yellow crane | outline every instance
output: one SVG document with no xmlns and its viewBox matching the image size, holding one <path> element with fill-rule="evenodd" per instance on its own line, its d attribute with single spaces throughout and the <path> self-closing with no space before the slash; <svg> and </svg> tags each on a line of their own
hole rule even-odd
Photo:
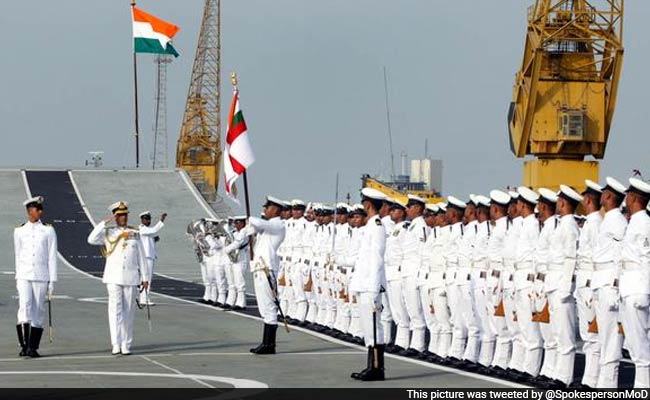
<svg viewBox="0 0 650 400">
<path fill-rule="evenodd" d="M 536 157 L 524 162 L 524 185 L 535 188 L 544 187 L 555 189 L 562 183 L 584 189 L 584 179 L 598 180 L 598 162 L 584 159 L 592 155 L 596 160 L 603 159 L 614 114 L 623 58 L 623 30 L 624 0 L 536 0 L 528 10 L 528 23 L 523 62 L 516 76 L 508 117 L 510 145 L 512 151 L 519 159 L 529 155 Z"/>
<path fill-rule="evenodd" d="M 220 113 L 221 109 L 220 88 L 221 49 L 220 24 L 220 0 L 205 0 L 202 22 L 199 37 L 181 129 L 180 136 L 177 145 L 176 166 L 185 169 L 193 182 L 209 202 L 216 201 L 216 191 L 220 177 L 222 155 L 221 142 L 221 124 Z"/>
</svg>

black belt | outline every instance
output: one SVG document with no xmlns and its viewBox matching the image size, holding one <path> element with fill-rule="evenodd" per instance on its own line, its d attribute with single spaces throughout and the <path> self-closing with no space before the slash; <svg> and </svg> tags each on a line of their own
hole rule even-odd
<svg viewBox="0 0 650 400">
<path fill-rule="evenodd" d="M 542 281 L 542 282 L 545 281 L 545 276 L 547 276 L 543 273 L 538 273 L 536 279 Z"/>
<path fill-rule="evenodd" d="M 480 278 L 483 279 L 487 278 L 487 272 L 485 271 L 481 271 L 479 275 Z"/>
<path fill-rule="evenodd" d="M 501 272 L 498 270 L 493 270 L 492 273 L 492 277 L 494 277 L 498 279 L 499 277 L 500 279 Z"/>
<path fill-rule="evenodd" d="M 527 276 L 527 280 L 533 282 L 535 279 L 535 274 L 528 274 Z"/>
</svg>

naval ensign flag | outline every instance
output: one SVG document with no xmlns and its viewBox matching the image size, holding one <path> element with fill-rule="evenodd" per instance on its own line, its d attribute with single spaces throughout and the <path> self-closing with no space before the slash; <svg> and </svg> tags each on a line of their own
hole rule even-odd
<svg viewBox="0 0 650 400">
<path fill-rule="evenodd" d="M 246 171 L 253 163 L 255 159 L 248 136 L 246 124 L 239 103 L 238 89 L 236 87 L 234 92 L 228 120 L 228 129 L 223 160 L 224 160 L 225 188 L 227 195 L 234 201 L 239 204 L 236 198 L 236 190 L 234 190 L 234 184 L 238 177 Z"/>
</svg>

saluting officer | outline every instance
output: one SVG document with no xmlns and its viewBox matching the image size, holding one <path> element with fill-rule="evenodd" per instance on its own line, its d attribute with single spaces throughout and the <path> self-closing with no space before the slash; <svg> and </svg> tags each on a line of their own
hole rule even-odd
<svg viewBox="0 0 650 400">
<path fill-rule="evenodd" d="M 108 311 L 110 335 L 113 355 L 121 354 L 126 355 L 131 354 L 131 345 L 133 341 L 133 323 L 135 315 L 136 297 L 138 293 L 138 284 L 146 291 L 149 285 L 146 279 L 148 274 L 145 256 L 139 234 L 137 230 L 127 225 L 128 219 L 128 203 L 122 201 L 112 204 L 108 209 L 113 214 L 97 224 L 87 238 L 88 244 L 104 246 L 103 253 L 106 258 L 105 268 L 102 282 L 107 285 L 108 297 Z M 116 226 L 106 226 L 111 220 L 115 220 Z"/>
<path fill-rule="evenodd" d="M 55 231 L 51 225 L 42 223 L 43 205 L 44 197 L 38 196 L 26 200 L 23 204 L 26 208 L 28 221 L 14 230 L 15 276 L 19 302 L 16 327 L 19 344 L 21 348 L 19 355 L 34 358 L 41 356 L 37 352 L 43 332 L 43 325 L 46 296 L 52 296 L 54 282 L 57 281 L 57 239 Z"/>
<path fill-rule="evenodd" d="M 359 294 L 359 313 L 365 344 L 368 348 L 367 368 L 358 373 L 352 373 L 352 378 L 364 381 L 373 381 L 384 380 L 384 356 L 383 329 L 379 319 L 381 310 L 381 294 L 386 286 L 384 264 L 386 233 L 378 214 L 385 196 L 377 196 L 375 189 L 365 188 L 361 192 L 363 205 L 368 217 L 362 231 L 363 239 L 360 246 L 358 256 L 354 266 L 354 270 L 350 284 L 350 290 Z"/>
</svg>

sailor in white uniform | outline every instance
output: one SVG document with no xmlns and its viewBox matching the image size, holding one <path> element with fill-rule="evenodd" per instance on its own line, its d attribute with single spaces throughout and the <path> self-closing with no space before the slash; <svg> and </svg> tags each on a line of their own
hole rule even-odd
<svg viewBox="0 0 650 400">
<path fill-rule="evenodd" d="M 585 355 L 585 365 L 581 384 L 586 388 L 596 388 L 599 372 L 600 347 L 597 332 L 589 332 L 589 323 L 595 319 L 594 302 L 594 292 L 591 286 L 592 276 L 594 270 L 593 255 L 599 229 L 603 219 L 600 213 L 600 201 L 603 187 L 592 181 L 585 180 L 586 189 L 582 194 L 586 218 L 580 233 L 578 249 L 578 261 L 576 275 L 576 286 L 575 295 L 577 306 L 579 333 L 583 343 L 582 349 Z"/>
<path fill-rule="evenodd" d="M 107 285 L 108 297 L 108 311 L 110 334 L 113 355 L 121 354 L 127 355 L 131 354 L 131 347 L 133 340 L 133 327 L 136 305 L 136 299 L 139 284 L 145 291 L 149 287 L 146 278 L 148 274 L 144 251 L 138 230 L 127 225 L 128 219 L 128 203 L 121 201 L 113 204 L 108 208 L 113 214 L 97 224 L 89 235 L 87 240 L 89 244 L 103 246 L 103 253 L 106 258 L 105 268 L 102 282 Z M 116 221 L 116 226 L 106 226 L 112 220 Z"/>
<path fill-rule="evenodd" d="M 646 211 L 650 197 L 650 184 L 637 178 L 630 178 L 625 202 L 631 215 L 622 244 L 622 252 L 621 256 L 622 266 L 619 277 L 619 283 L 621 298 L 620 315 L 622 324 L 625 331 L 625 347 L 629 350 L 630 356 L 635 365 L 634 388 L 650 388 L 650 338 L 648 333 L 650 328 L 650 217 Z"/>
<path fill-rule="evenodd" d="M 594 271 L 592 275 L 591 287 L 594 291 L 595 312 L 600 348 L 600 370 L 596 388 L 618 388 L 619 363 L 621 358 L 623 337 L 619 332 L 619 307 L 620 299 L 618 278 L 621 253 L 621 246 L 627 226 L 627 221 L 623 215 L 620 208 L 625 196 L 626 187 L 612 177 L 606 177 L 606 184 L 601 197 L 601 203 L 605 212 L 596 241 L 593 252 Z"/>
<path fill-rule="evenodd" d="M 573 214 L 583 198 L 573 188 L 561 184 L 557 202 L 558 225 L 551 235 L 549 256 L 548 273 L 545 283 L 545 288 L 550 306 L 550 327 L 556 348 L 555 365 L 552 377 L 555 381 L 550 382 L 551 388 L 566 388 L 572 384 L 576 349 L 576 310 L 574 294 L 575 284 L 575 273 L 577 261 L 577 252 L 579 237 L 579 228 Z"/>
<path fill-rule="evenodd" d="M 236 260 L 232 262 L 232 270 L 233 276 L 235 297 L 232 303 L 232 310 L 239 311 L 246 309 L 246 286 L 245 275 L 249 268 L 250 255 L 249 250 L 249 238 L 244 230 L 246 223 L 246 216 L 235 216 L 233 219 L 233 225 L 235 229 L 233 236 L 234 240 L 224 250 L 226 255 L 236 252 Z"/>
<path fill-rule="evenodd" d="M 429 234 L 430 229 L 426 224 L 423 217 L 426 202 L 418 196 L 408 195 L 408 200 L 406 211 L 408 224 L 401 240 L 403 255 L 401 268 L 402 284 L 402 293 L 407 310 L 411 334 L 411 340 L 408 348 L 398 354 L 410 357 L 417 356 L 425 350 L 425 330 L 426 326 L 419 294 L 417 276 L 422 260 L 422 250 Z"/>
<path fill-rule="evenodd" d="M 540 230 L 539 222 L 534 212 L 534 208 L 538 201 L 540 195 L 526 187 L 522 186 L 517 189 L 519 194 L 518 203 L 520 214 L 523 218 L 520 232 L 516 246 L 515 255 L 515 271 L 514 275 L 515 297 L 515 306 L 518 326 L 519 326 L 525 347 L 525 352 L 522 375 L 516 377 L 521 380 L 536 377 L 539 373 L 541 366 L 543 342 L 538 323 L 532 322 L 532 311 L 531 298 L 534 275 L 534 266 L 533 262 L 536 244 Z"/>
<path fill-rule="evenodd" d="M 493 224 L 487 244 L 487 251 L 489 263 L 489 268 L 486 292 L 488 315 L 491 329 L 496 337 L 496 344 L 492 360 L 489 366 L 491 372 L 498 376 L 504 376 L 509 363 L 512 347 L 512 337 L 508 327 L 507 318 L 505 314 L 503 283 L 502 278 L 505 274 L 505 263 L 504 258 L 508 227 L 508 209 L 512 199 L 509 194 L 499 190 L 491 190 L 490 195 L 490 217 Z"/>
<path fill-rule="evenodd" d="M 37 352 L 43 332 L 43 326 L 46 296 L 51 298 L 54 283 L 57 279 L 57 237 L 52 225 L 41 223 L 44 198 L 39 196 L 26 200 L 23 204 L 26 208 L 28 221 L 14 229 L 15 274 L 16 285 L 18 293 L 19 305 L 16 328 L 19 344 L 21 348 L 19 355 L 34 358 L 41 357 Z"/>
<path fill-rule="evenodd" d="M 275 354 L 279 299 L 277 289 L 277 276 L 280 266 L 277 251 L 285 236 L 285 224 L 280 218 L 280 213 L 284 203 L 276 198 L 268 196 L 264 205 L 264 218 L 250 217 L 245 232 L 248 236 L 257 234 L 254 246 L 254 258 L 251 264 L 251 271 L 253 275 L 256 298 L 259 312 L 264 321 L 263 339 L 261 344 L 255 348 L 249 349 L 252 354 Z"/>
<path fill-rule="evenodd" d="M 156 243 L 159 239 L 158 234 L 163 227 L 168 213 L 163 213 L 160 218 L 160 219 L 155 225 L 151 226 L 151 211 L 145 211 L 139 215 L 141 223 L 138 229 L 140 236 L 147 266 L 148 275 L 145 280 L 149 282 L 149 289 L 141 291 L 139 300 L 140 304 L 145 304 L 154 305 L 154 303 L 150 301 L 149 295 L 151 288 L 152 277 L 156 259 L 157 259 Z"/>
<path fill-rule="evenodd" d="M 359 313 L 365 344 L 368 348 L 367 368 L 358 373 L 352 373 L 351 378 L 366 381 L 373 381 L 384 380 L 384 356 L 385 346 L 383 342 L 383 329 L 380 322 L 381 304 L 381 294 L 386 286 L 384 264 L 386 233 L 378 214 L 379 210 L 382 206 L 383 196 L 376 196 L 376 190 L 365 188 L 361 191 L 362 203 L 368 216 L 365 226 L 361 227 L 363 237 L 354 269 L 350 285 L 350 290 L 359 294 Z"/>
</svg>

